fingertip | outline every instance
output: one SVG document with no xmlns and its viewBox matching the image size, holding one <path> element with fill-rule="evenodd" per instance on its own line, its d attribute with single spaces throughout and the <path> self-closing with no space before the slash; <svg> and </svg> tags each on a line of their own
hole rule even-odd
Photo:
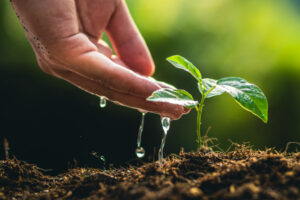
<svg viewBox="0 0 300 200">
<path fill-rule="evenodd" d="M 191 110 L 191 109 L 184 107 L 184 114 L 188 114 Z"/>
<path fill-rule="evenodd" d="M 142 36 L 135 36 L 137 37 L 124 44 L 119 46 L 115 49 L 120 59 L 132 70 L 144 76 L 152 76 L 154 73 L 155 69 L 155 65 L 153 61 L 152 57 L 146 45 L 141 37 Z"/>
<path fill-rule="evenodd" d="M 138 68 L 139 72 L 138 73 L 142 75 L 147 77 L 151 77 L 154 74 L 155 70 L 155 66 L 153 62 L 151 61 L 144 61 L 144 63 L 139 64 L 144 67 Z"/>
<path fill-rule="evenodd" d="M 184 113 L 185 115 L 185 107 L 177 105 L 172 105 L 177 107 L 174 108 L 173 106 L 172 115 L 171 119 L 173 120 L 177 120 L 181 118 Z"/>
</svg>

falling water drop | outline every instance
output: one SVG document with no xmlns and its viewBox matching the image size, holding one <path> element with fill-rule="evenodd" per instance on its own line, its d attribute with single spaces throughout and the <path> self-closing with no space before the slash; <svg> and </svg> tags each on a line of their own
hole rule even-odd
<svg viewBox="0 0 300 200">
<path fill-rule="evenodd" d="M 98 152 L 92 151 L 91 154 L 92 155 L 98 160 L 103 161 L 101 162 L 105 162 L 106 161 L 106 157 L 105 159 L 104 155 L 100 155 Z"/>
<path fill-rule="evenodd" d="M 168 131 L 170 127 L 170 120 L 171 122 L 170 118 L 166 117 L 163 117 L 161 120 L 162 127 L 164 131 L 164 132 L 160 148 L 158 154 L 158 159 L 160 164 L 162 164 L 163 160 L 163 151 L 165 144 Z"/>
<path fill-rule="evenodd" d="M 136 156 L 139 158 L 143 158 L 145 155 L 145 151 L 143 147 L 137 147 L 136 150 Z"/>
<path fill-rule="evenodd" d="M 105 97 L 100 97 L 100 101 L 99 104 L 100 108 L 102 108 L 106 107 L 107 103 L 107 99 L 106 101 Z"/>
<path fill-rule="evenodd" d="M 100 160 L 104 162 L 106 161 L 106 158 L 102 155 L 101 157 L 100 155 Z"/>
<path fill-rule="evenodd" d="M 163 117 L 161 121 L 163 130 L 164 130 L 164 132 L 166 135 L 170 127 L 170 120 L 171 122 L 170 118 L 166 117 Z"/>
<path fill-rule="evenodd" d="M 144 125 L 144 123 L 145 113 L 142 113 L 142 117 L 141 122 L 139 129 L 137 140 L 136 156 L 139 158 L 141 158 L 145 156 L 145 151 L 143 147 L 141 147 L 142 136 Z"/>
</svg>

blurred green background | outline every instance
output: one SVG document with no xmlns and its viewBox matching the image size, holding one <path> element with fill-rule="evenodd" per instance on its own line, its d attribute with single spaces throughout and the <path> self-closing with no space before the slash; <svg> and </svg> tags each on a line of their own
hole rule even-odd
<svg viewBox="0 0 300 200">
<path fill-rule="evenodd" d="M 242 109 L 226 94 L 206 101 L 203 120 L 203 133 L 211 125 L 209 136 L 218 138 L 217 144 L 225 150 L 230 144 L 229 139 L 239 143 L 248 141 L 256 148 L 274 147 L 279 150 L 284 149 L 288 141 L 299 141 L 300 123 L 300 7 L 299 1 L 261 0 L 244 1 L 240 0 L 150 0 L 127 0 L 128 6 L 135 21 L 147 43 L 157 66 L 154 78 L 167 82 L 190 92 L 195 96 L 199 95 L 194 81 L 188 74 L 174 68 L 164 60 L 167 56 L 181 54 L 198 66 L 203 76 L 217 79 L 226 76 L 240 76 L 257 85 L 265 92 L 269 102 L 269 123 L 265 124 L 257 118 Z M 86 166 L 94 158 L 87 158 L 93 150 L 106 157 L 109 163 L 121 164 L 133 158 L 137 132 L 141 116 L 137 111 L 109 104 L 107 108 L 99 110 L 97 97 L 92 96 L 63 81 L 45 74 L 39 69 L 32 50 L 25 38 L 23 31 L 8 1 L 0 1 L 0 69 L 1 73 L 0 88 L 0 112 L 1 140 L 5 137 L 9 138 L 12 153 L 18 157 L 49 168 L 62 169 L 75 159 Z M 193 112 L 172 123 L 166 146 L 166 153 L 178 152 L 182 146 L 188 151 L 196 149 L 196 113 Z M 143 144 L 150 156 L 159 145 L 162 132 L 158 116 L 152 114 L 146 116 Z M 59 164 L 52 161 L 61 161 Z M 293 150 L 297 146 L 291 146 Z"/>
</svg>

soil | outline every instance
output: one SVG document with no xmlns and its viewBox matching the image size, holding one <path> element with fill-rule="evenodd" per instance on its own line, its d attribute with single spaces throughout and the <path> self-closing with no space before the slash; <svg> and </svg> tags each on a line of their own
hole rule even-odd
<svg viewBox="0 0 300 200">
<path fill-rule="evenodd" d="M 15 159 L 0 161 L 0 199 L 131 199 L 213 199 L 300 199 L 300 152 L 296 153 L 280 153 L 273 149 L 268 149 L 264 151 L 255 151 L 244 145 L 242 145 L 229 152 L 216 152 L 209 148 L 203 148 L 195 152 L 185 152 L 181 151 L 179 155 L 172 155 L 165 159 L 164 164 L 160 165 L 157 162 L 145 163 L 138 165 L 133 165 L 122 168 L 112 168 L 108 170 L 89 168 L 78 168 L 70 169 L 65 173 L 53 176 L 49 175 L 43 170 L 34 165 Z"/>
</svg>

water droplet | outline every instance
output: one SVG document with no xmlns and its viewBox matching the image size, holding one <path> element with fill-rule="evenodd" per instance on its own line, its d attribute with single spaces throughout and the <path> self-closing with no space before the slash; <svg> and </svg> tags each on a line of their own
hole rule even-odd
<svg viewBox="0 0 300 200">
<path fill-rule="evenodd" d="M 145 155 L 145 151 L 143 147 L 137 147 L 136 150 L 136 156 L 139 158 L 143 158 Z"/>
<path fill-rule="evenodd" d="M 170 120 L 171 122 L 170 118 L 166 117 L 163 117 L 161 121 L 163 129 L 165 134 L 167 134 L 168 131 L 170 127 Z"/>
<path fill-rule="evenodd" d="M 106 101 L 105 97 L 100 97 L 100 101 L 99 104 L 100 108 L 102 108 L 106 107 L 107 103 L 107 99 Z"/>
<path fill-rule="evenodd" d="M 103 162 L 107 161 L 106 160 L 104 156 L 99 154 L 100 153 L 98 153 L 94 151 L 92 151 L 91 154 L 92 155 L 97 159 L 102 161 Z"/>
<path fill-rule="evenodd" d="M 106 161 L 106 158 L 102 155 L 101 157 L 100 155 L 100 160 L 104 162 Z"/>
<path fill-rule="evenodd" d="M 163 152 L 165 144 L 168 131 L 170 127 L 170 122 L 171 122 L 170 118 L 166 117 L 163 117 L 161 120 L 162 127 L 164 131 L 164 132 L 160 148 L 158 154 L 158 159 L 160 164 L 162 164 L 163 160 Z"/>
</svg>

